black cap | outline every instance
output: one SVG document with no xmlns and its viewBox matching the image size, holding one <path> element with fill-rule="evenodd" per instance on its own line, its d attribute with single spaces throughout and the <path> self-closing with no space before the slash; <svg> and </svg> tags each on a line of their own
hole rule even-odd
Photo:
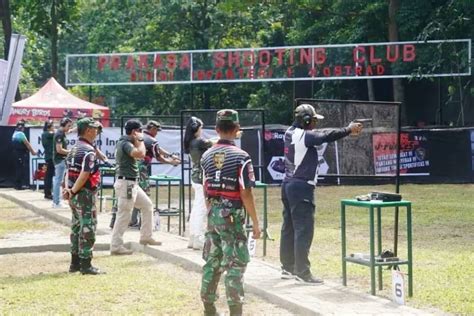
<svg viewBox="0 0 474 316">
<path fill-rule="evenodd" d="M 26 123 L 27 122 L 23 119 L 21 119 L 17 121 L 16 126 L 17 127 L 25 127 Z"/>
<path fill-rule="evenodd" d="M 131 119 L 126 122 L 124 127 L 126 131 L 130 131 L 136 129 L 141 129 L 143 128 L 141 122 L 135 119 Z"/>
</svg>

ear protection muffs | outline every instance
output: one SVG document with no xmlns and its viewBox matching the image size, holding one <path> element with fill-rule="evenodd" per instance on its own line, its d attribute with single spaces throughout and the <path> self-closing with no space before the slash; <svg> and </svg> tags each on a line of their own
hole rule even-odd
<svg viewBox="0 0 474 316">
<path fill-rule="evenodd" d="M 305 127 L 310 125 L 313 118 L 310 114 L 304 114 L 302 118 L 303 123 Z"/>
<path fill-rule="evenodd" d="M 304 127 L 306 127 L 310 125 L 313 119 L 314 114 L 314 110 L 311 105 L 307 104 L 300 104 L 295 110 L 295 116 L 303 126 Z"/>
</svg>

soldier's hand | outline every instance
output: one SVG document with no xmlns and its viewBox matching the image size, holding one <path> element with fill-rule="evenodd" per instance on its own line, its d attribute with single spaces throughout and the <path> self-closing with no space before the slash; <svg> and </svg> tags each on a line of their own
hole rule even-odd
<svg viewBox="0 0 474 316">
<path fill-rule="evenodd" d="M 260 227 L 259 229 L 258 223 L 257 225 L 253 225 L 252 229 L 253 231 L 253 235 L 251 236 L 255 239 L 259 239 L 261 234 Z"/>
<path fill-rule="evenodd" d="M 69 200 L 72 196 L 71 189 L 63 189 L 62 194 L 63 199 L 65 200 Z"/>
<path fill-rule="evenodd" d="M 356 136 L 360 134 L 363 128 L 363 125 L 361 123 L 355 122 L 351 122 L 348 127 L 349 127 L 350 131 L 351 129 L 351 133 L 350 135 Z"/>
</svg>

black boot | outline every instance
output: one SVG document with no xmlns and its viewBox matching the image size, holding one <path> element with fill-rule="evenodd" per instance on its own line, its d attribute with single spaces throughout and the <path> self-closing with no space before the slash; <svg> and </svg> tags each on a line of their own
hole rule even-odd
<svg viewBox="0 0 474 316">
<path fill-rule="evenodd" d="M 81 266 L 80 263 L 80 259 L 78 255 L 76 254 L 72 254 L 71 257 L 71 261 L 69 269 L 69 272 L 72 273 L 80 271 Z"/>
<path fill-rule="evenodd" d="M 83 275 L 87 274 L 90 275 L 94 275 L 105 274 L 105 272 L 99 271 L 101 270 L 97 268 L 92 266 L 91 263 L 91 258 L 87 258 L 89 259 L 81 259 L 80 263 L 81 265 L 80 270 Z"/>
<path fill-rule="evenodd" d="M 240 303 L 239 305 L 235 305 L 229 306 L 230 314 L 230 316 L 241 316 L 242 314 L 242 306 Z"/>
<path fill-rule="evenodd" d="M 204 303 L 204 316 L 213 316 L 217 315 L 216 307 L 215 307 L 214 303 Z"/>
</svg>

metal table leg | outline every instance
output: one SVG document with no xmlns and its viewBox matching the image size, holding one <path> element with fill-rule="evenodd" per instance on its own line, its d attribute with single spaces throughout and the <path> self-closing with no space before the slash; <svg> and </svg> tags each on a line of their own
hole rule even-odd
<svg viewBox="0 0 474 316">
<path fill-rule="evenodd" d="M 375 285 L 375 254 L 374 227 L 374 207 L 370 206 L 369 210 L 369 214 L 370 220 L 369 218 L 370 234 L 370 264 L 371 284 L 371 294 L 374 295 L 376 294 Z"/>
<path fill-rule="evenodd" d="M 347 287 L 347 273 L 346 266 L 347 264 L 345 259 L 346 255 L 346 231 L 345 210 L 345 205 L 342 201 L 341 206 L 341 245 L 342 249 L 341 253 L 342 257 L 342 284 Z"/>
<path fill-rule="evenodd" d="M 381 212 L 381 208 L 377 206 L 377 247 L 378 255 L 381 255 L 382 251 L 382 231 Z M 382 277 L 382 266 L 378 266 L 378 286 L 379 290 L 383 290 Z"/>
<path fill-rule="evenodd" d="M 411 208 L 411 204 L 407 206 L 407 240 L 408 246 L 407 244 L 408 258 L 408 283 L 409 281 L 408 289 L 408 293 L 409 297 L 413 297 L 413 274 L 412 259 L 413 261 L 412 252 L 412 227 Z"/>
</svg>

